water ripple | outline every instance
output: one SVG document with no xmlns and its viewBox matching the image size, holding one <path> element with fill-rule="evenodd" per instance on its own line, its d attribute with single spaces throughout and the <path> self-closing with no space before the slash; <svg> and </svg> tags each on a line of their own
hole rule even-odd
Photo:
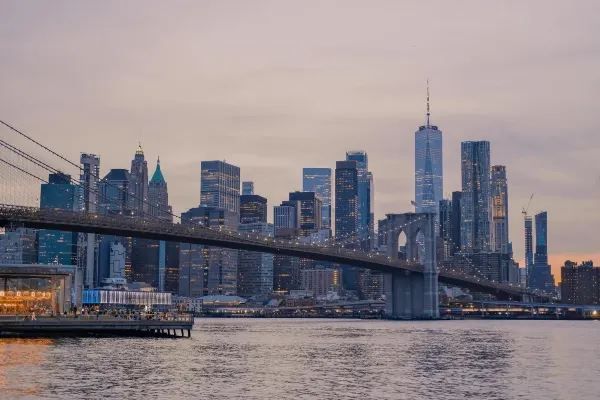
<svg viewBox="0 0 600 400">
<path fill-rule="evenodd" d="M 116 399 L 209 399 L 216 398 L 239 399 L 291 398 L 378 399 L 598 399 L 595 389 L 600 371 L 600 324 L 592 322 L 546 321 L 454 321 L 412 322 L 332 320 L 202 319 L 197 321 L 192 339 L 92 338 L 53 340 L 26 340 L 0 339 L 0 397 L 14 399 L 86 399 L 93 398 Z"/>
</svg>

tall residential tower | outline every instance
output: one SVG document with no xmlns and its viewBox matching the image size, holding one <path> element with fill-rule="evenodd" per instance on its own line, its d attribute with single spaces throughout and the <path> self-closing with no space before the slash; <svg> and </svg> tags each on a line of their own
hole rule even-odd
<svg viewBox="0 0 600 400">
<path fill-rule="evenodd" d="M 467 141 L 461 143 L 461 165 L 462 185 L 461 208 L 461 249 L 466 252 L 489 252 L 490 246 L 490 147 L 489 141 Z"/>
<path fill-rule="evenodd" d="M 494 165 L 491 171 L 491 190 L 492 212 L 492 251 L 507 254 L 513 253 L 509 242 L 508 223 L 508 195 L 506 171 L 506 167 L 501 165 Z"/>
<path fill-rule="evenodd" d="M 144 153 L 140 144 L 131 163 L 130 177 L 131 181 L 129 185 L 130 193 L 129 199 L 130 201 L 130 208 L 133 213 L 137 215 L 144 215 L 148 210 L 148 171 L 147 162 L 144 157 Z"/>
<path fill-rule="evenodd" d="M 322 221 L 321 225 L 323 229 L 331 229 L 331 176 L 332 172 L 330 168 L 303 168 L 303 192 L 314 192 L 321 199 L 322 203 L 321 217 Z"/>
<path fill-rule="evenodd" d="M 360 241 L 360 245 L 363 250 L 370 250 L 372 242 L 373 232 L 372 232 L 374 225 L 372 218 L 374 218 L 373 211 L 373 205 L 374 191 L 372 187 L 373 181 L 373 175 L 368 169 L 368 154 L 364 151 L 360 150 L 358 151 L 348 151 L 346 154 L 346 161 L 356 161 L 357 171 L 358 190 L 357 217 L 358 216 L 356 233 Z"/>
</svg>

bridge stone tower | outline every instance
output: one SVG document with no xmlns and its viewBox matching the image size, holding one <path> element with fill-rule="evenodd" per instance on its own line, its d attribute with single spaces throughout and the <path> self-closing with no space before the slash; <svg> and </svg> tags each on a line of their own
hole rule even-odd
<svg viewBox="0 0 600 400">
<path fill-rule="evenodd" d="M 386 274 L 384 281 L 384 290 L 386 294 L 386 313 L 395 318 L 419 318 L 432 319 L 439 318 L 438 277 L 436 258 L 435 213 L 405 213 L 403 214 L 387 214 L 382 226 L 384 230 L 383 234 L 387 245 L 387 255 L 398 260 L 399 235 L 404 232 L 406 236 L 406 256 L 407 262 L 418 262 L 423 265 L 423 274 L 406 271 Z M 424 252 L 423 259 L 419 260 L 419 251 L 417 237 L 420 232 L 424 236 Z"/>
</svg>

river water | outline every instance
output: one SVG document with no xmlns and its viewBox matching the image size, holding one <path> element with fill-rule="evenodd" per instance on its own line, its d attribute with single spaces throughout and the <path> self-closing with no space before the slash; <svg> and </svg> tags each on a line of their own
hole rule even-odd
<svg viewBox="0 0 600 400">
<path fill-rule="evenodd" d="M 100 399 L 217 399 L 484 399 L 600 399 L 600 321 L 462 321 L 404 322 L 400 321 L 297 319 L 198 319 L 191 339 L 121 338 L 39 339 L 0 339 L 0 398 L 5 399 Z"/>
</svg>

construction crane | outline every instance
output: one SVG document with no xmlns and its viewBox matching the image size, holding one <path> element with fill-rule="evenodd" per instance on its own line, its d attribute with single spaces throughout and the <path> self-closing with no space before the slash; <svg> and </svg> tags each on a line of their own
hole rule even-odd
<svg viewBox="0 0 600 400">
<path fill-rule="evenodd" d="M 532 193 L 530 197 L 526 207 L 522 208 L 522 213 L 524 217 L 527 217 L 527 213 L 529 208 L 531 204 L 531 202 L 534 196 L 534 193 Z"/>
</svg>

